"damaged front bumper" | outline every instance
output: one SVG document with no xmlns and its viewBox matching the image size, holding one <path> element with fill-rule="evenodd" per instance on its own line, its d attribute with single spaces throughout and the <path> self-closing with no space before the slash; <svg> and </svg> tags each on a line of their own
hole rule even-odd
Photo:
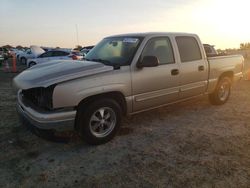
<svg viewBox="0 0 250 188">
<path fill-rule="evenodd" d="M 29 106 L 24 104 L 22 100 L 22 96 L 20 91 L 19 90 L 17 97 L 18 101 L 17 106 L 17 110 L 19 114 L 21 119 L 23 119 L 36 127 L 41 129 L 52 130 L 62 131 L 65 130 L 73 130 L 74 128 L 75 118 L 76 114 L 76 110 L 64 111 L 54 112 L 56 111 L 42 112 L 36 110 Z"/>
</svg>

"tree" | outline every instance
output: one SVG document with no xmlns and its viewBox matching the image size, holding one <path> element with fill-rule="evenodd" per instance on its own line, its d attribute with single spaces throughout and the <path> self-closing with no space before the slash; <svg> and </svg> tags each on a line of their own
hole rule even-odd
<svg viewBox="0 0 250 188">
<path fill-rule="evenodd" d="M 240 44 L 240 48 L 241 50 L 245 50 L 250 49 L 250 43 L 248 42 L 246 43 L 242 43 Z"/>
<path fill-rule="evenodd" d="M 74 50 L 79 50 L 79 52 L 82 48 L 82 46 L 80 45 L 76 45 L 76 49 L 75 47 Z"/>
<path fill-rule="evenodd" d="M 25 48 L 23 46 L 19 45 L 15 47 L 18 49 L 20 49 L 18 50 Z"/>
<path fill-rule="evenodd" d="M 8 48 L 6 49 L 14 48 L 10 45 L 5 45 L 1 47 L 4 48 Z"/>
</svg>

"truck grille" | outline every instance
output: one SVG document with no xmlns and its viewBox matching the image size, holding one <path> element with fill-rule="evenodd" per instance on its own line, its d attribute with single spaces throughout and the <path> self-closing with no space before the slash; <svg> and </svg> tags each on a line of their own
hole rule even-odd
<svg viewBox="0 0 250 188">
<path fill-rule="evenodd" d="M 55 85 L 53 85 L 46 88 L 41 87 L 28 89 L 27 90 L 23 90 L 22 93 L 23 99 L 28 102 L 31 103 L 37 107 L 41 108 L 45 110 L 52 110 L 53 106 L 52 101 L 52 96 Z"/>
</svg>

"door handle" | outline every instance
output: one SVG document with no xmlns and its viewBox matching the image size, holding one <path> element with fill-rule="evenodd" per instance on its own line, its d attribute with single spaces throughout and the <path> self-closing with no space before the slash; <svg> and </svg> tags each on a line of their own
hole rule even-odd
<svg viewBox="0 0 250 188">
<path fill-rule="evenodd" d="M 171 75 L 178 75 L 179 74 L 179 70 L 178 69 L 174 69 L 172 70 L 171 71 Z"/>
<path fill-rule="evenodd" d="M 205 67 L 204 69 L 204 66 L 199 66 L 198 69 L 200 71 L 204 71 Z"/>
</svg>

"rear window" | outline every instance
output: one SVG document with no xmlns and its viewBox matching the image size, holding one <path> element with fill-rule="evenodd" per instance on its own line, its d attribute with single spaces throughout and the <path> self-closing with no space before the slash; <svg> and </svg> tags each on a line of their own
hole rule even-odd
<svg viewBox="0 0 250 188">
<path fill-rule="evenodd" d="M 70 54 L 68 52 L 60 51 L 54 51 L 53 54 L 53 56 L 66 56 Z"/>
<path fill-rule="evenodd" d="M 185 62 L 194 61 L 202 59 L 201 53 L 197 40 L 193 37 L 183 36 L 179 36 L 175 38 L 177 39 L 176 40 L 180 55 L 181 61 L 181 62 Z"/>
<path fill-rule="evenodd" d="M 40 55 L 39 57 L 42 58 L 51 57 L 52 55 L 52 51 L 47 51 L 49 52 L 46 52 Z"/>
</svg>

